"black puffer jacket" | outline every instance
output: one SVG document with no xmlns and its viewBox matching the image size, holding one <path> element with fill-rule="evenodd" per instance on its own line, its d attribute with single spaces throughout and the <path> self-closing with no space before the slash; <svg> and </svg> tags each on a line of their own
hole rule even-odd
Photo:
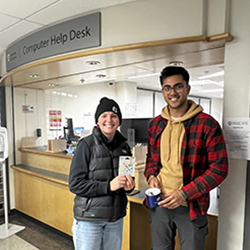
<svg viewBox="0 0 250 250">
<path fill-rule="evenodd" d="M 126 215 L 126 211 L 127 199 L 126 194 L 123 188 L 113 192 L 110 189 L 110 181 L 118 175 L 119 160 L 119 156 L 131 156 L 131 152 L 125 138 L 117 131 L 113 141 L 109 143 L 97 127 L 94 127 L 92 134 L 82 139 L 79 143 L 72 160 L 69 178 L 69 188 L 76 196 L 74 202 L 74 216 L 76 220 L 99 221 L 105 221 L 112 222 Z"/>
</svg>

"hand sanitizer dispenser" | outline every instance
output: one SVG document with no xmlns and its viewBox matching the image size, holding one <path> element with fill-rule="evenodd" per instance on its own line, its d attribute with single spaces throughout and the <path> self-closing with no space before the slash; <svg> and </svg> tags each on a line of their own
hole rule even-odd
<svg viewBox="0 0 250 250">
<path fill-rule="evenodd" d="M 1 162 L 5 160 L 6 158 L 7 160 L 8 154 L 8 138 L 7 129 L 3 127 L 0 127 L 0 160 Z"/>
</svg>

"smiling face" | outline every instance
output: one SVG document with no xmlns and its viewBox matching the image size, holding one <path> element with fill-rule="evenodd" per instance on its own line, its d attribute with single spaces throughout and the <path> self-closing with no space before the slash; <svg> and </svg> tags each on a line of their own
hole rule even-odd
<svg viewBox="0 0 250 250">
<path fill-rule="evenodd" d="M 106 137 L 109 141 L 112 141 L 115 135 L 116 131 L 119 126 L 119 117 L 115 113 L 108 111 L 110 112 L 105 112 L 101 114 L 98 118 L 98 122 L 97 124 L 99 127 L 101 131 Z"/>
<path fill-rule="evenodd" d="M 183 79 L 182 75 L 173 75 L 164 79 L 162 87 L 162 93 L 166 102 L 168 103 L 169 111 L 170 115 L 174 117 L 182 117 L 186 112 L 188 108 L 188 106 L 187 97 L 190 91 L 190 85 L 187 85 L 186 81 Z M 170 91 L 165 91 L 169 88 L 167 87 L 171 87 Z"/>
</svg>

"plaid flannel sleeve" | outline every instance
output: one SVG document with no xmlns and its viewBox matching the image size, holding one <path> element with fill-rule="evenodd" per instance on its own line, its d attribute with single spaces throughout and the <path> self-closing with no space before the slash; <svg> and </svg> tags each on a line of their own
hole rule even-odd
<svg viewBox="0 0 250 250">
<path fill-rule="evenodd" d="M 182 190 L 186 196 L 188 200 L 196 199 L 207 193 L 211 190 L 217 186 L 226 178 L 228 171 L 228 160 L 225 142 L 223 134 L 221 129 L 218 123 L 216 123 L 215 126 L 207 132 L 206 144 L 206 148 L 207 166 L 205 171 L 188 184 L 183 187 Z"/>
</svg>

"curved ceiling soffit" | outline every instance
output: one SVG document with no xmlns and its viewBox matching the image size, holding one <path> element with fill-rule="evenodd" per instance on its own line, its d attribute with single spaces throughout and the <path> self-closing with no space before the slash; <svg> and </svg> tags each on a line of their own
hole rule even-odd
<svg viewBox="0 0 250 250">
<path fill-rule="evenodd" d="M 37 61 L 27 64 L 21 66 L 12 70 L 4 75 L 0 81 L 0 85 L 8 85 L 12 84 L 15 86 L 12 82 L 12 77 L 21 72 L 37 67 L 48 64 L 54 63 L 58 63 L 63 61 L 97 55 L 103 54 L 107 54 L 117 52 L 123 52 L 148 49 L 153 48 L 164 46 L 175 46 L 195 44 L 200 48 L 197 49 L 204 50 L 211 49 L 211 48 L 224 46 L 227 43 L 233 41 L 234 37 L 228 33 L 220 34 L 208 37 L 204 36 L 199 36 L 179 38 L 169 39 L 164 40 L 147 42 L 131 44 L 112 47 L 95 49 L 91 50 L 87 50 L 66 54 L 53 57 Z M 37 78 L 36 81 L 31 81 L 27 84 L 37 83 L 39 81 Z M 62 77 L 66 76 L 58 76 L 58 78 Z M 45 81 L 47 79 L 44 79 L 40 81 Z M 77 74 L 83 73 L 82 71 Z"/>
</svg>

